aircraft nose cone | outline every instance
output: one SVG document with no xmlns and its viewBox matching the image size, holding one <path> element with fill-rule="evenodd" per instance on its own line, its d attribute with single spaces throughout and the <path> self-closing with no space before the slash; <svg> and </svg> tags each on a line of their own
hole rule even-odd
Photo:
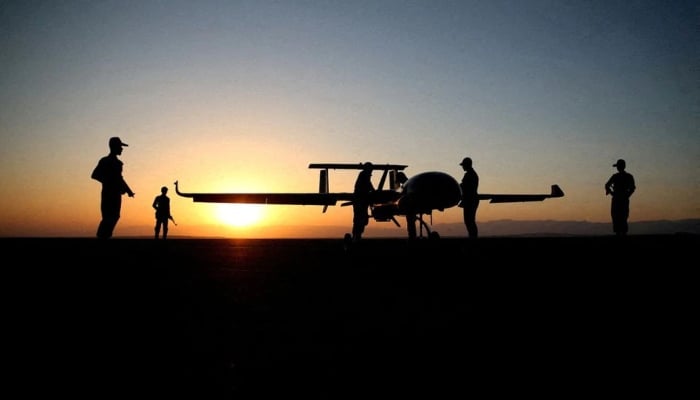
<svg viewBox="0 0 700 400">
<path fill-rule="evenodd" d="M 443 210 L 457 205 L 461 199 L 461 191 L 459 187 L 459 183 L 451 176 L 445 173 L 439 172 L 426 172 L 414 176 L 408 180 L 404 186 L 404 197 L 399 201 L 399 206 L 408 210 L 416 210 L 416 212 L 428 213 L 433 210 Z"/>
</svg>

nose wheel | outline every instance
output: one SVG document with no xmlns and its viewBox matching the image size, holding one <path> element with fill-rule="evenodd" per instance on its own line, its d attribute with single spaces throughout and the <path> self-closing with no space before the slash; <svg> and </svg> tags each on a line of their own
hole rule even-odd
<svg viewBox="0 0 700 400">
<path fill-rule="evenodd" d="M 424 237 L 423 230 L 425 230 L 427 235 L 428 240 L 435 240 L 440 238 L 440 235 L 435 231 L 431 230 L 430 225 L 425 221 L 423 215 L 425 214 L 419 214 L 417 219 L 418 219 L 420 227 L 419 232 L 419 237 L 422 238 Z"/>
</svg>

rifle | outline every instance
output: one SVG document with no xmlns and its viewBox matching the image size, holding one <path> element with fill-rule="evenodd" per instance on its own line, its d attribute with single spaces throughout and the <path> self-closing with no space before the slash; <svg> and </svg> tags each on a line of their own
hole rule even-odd
<svg viewBox="0 0 700 400">
<path fill-rule="evenodd" d="M 168 218 L 172 221 L 175 226 L 177 226 L 177 224 L 172 216 L 170 215 Z"/>
</svg>

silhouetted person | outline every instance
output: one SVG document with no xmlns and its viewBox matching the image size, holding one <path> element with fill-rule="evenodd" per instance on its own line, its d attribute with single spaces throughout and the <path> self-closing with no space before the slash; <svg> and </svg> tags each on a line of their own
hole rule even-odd
<svg viewBox="0 0 700 400">
<path fill-rule="evenodd" d="M 128 145 L 122 142 L 119 137 L 112 137 L 109 141 L 110 153 L 106 156 L 101 158 L 92 173 L 91 178 L 101 182 L 102 186 L 101 195 L 101 212 L 102 218 L 97 231 L 97 237 L 103 239 L 107 239 L 112 237 L 114 229 L 120 217 L 121 203 L 121 196 L 126 193 L 130 197 L 134 197 L 135 193 L 130 188 L 122 176 L 123 166 L 123 162 L 116 156 L 122 155 L 123 147 Z"/>
<path fill-rule="evenodd" d="M 162 226 L 162 239 L 167 239 L 169 220 L 173 218 L 170 213 L 170 199 L 167 195 L 168 189 L 165 185 L 161 189 L 161 194 L 155 197 L 152 206 L 155 210 L 155 239 L 158 239 Z"/>
<path fill-rule="evenodd" d="M 613 166 L 617 168 L 618 172 L 613 174 L 605 184 L 605 189 L 606 195 L 612 195 L 611 206 L 611 214 L 614 233 L 619 236 L 623 236 L 627 234 L 628 230 L 629 204 L 629 199 L 636 189 L 635 181 L 632 175 L 625 171 L 626 163 L 624 159 L 618 159 Z"/>
<path fill-rule="evenodd" d="M 460 186 L 462 194 L 462 198 L 459 206 L 463 208 L 463 218 L 469 237 L 474 239 L 478 237 L 478 228 L 476 222 L 476 215 L 479 203 L 478 192 L 479 180 L 479 176 L 473 168 L 471 158 L 465 157 L 460 164 L 465 172 L 461 181 Z"/>
<path fill-rule="evenodd" d="M 373 163 L 367 162 L 363 164 L 363 168 L 356 179 L 354 188 L 353 213 L 353 218 L 352 239 L 356 242 L 360 240 L 366 226 L 369 222 L 369 217 L 370 195 L 375 190 L 371 180 Z"/>
<path fill-rule="evenodd" d="M 407 213 L 406 215 L 406 219 L 408 235 L 409 240 L 411 240 L 416 239 L 417 235 L 417 229 L 416 225 L 418 221 L 418 218 L 416 214 L 411 213 Z"/>
<path fill-rule="evenodd" d="M 407 211 L 406 215 L 406 219 L 408 235 L 409 240 L 416 239 L 417 235 L 417 229 L 416 225 L 418 221 L 418 218 L 416 214 Z M 406 174 L 402 172 L 398 172 L 396 176 L 396 181 L 399 185 L 401 189 L 403 186 L 408 180 Z"/>
</svg>

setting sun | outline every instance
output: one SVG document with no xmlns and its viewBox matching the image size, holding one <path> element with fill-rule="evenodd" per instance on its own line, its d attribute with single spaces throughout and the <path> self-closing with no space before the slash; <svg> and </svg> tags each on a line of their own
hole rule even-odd
<svg viewBox="0 0 700 400">
<path fill-rule="evenodd" d="M 263 215 L 261 205 L 251 204 L 223 204 L 218 207 L 217 212 L 218 218 L 225 224 L 237 227 L 245 227 L 253 225 L 260 221 Z"/>
</svg>

